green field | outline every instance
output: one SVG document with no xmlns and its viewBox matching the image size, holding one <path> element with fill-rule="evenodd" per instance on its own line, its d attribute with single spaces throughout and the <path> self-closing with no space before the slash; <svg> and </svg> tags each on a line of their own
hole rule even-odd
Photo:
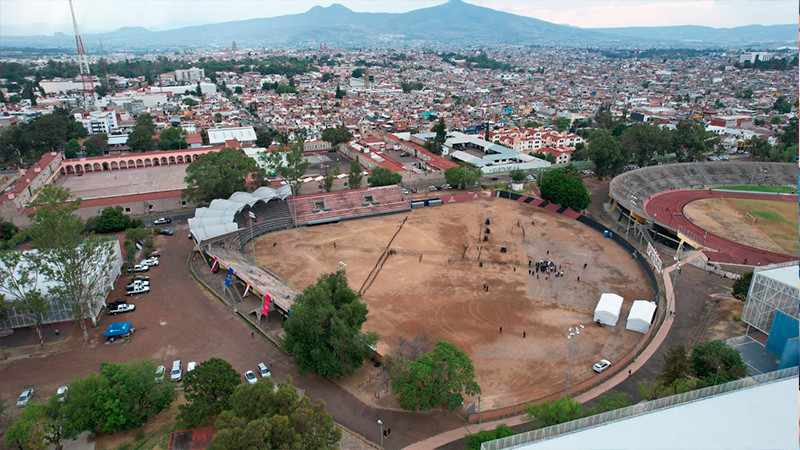
<svg viewBox="0 0 800 450">
<path fill-rule="evenodd" d="M 794 194 L 798 193 L 798 188 L 791 186 L 725 186 L 713 188 L 716 190 L 725 190 L 746 191 L 759 192 L 782 193 Z"/>
</svg>

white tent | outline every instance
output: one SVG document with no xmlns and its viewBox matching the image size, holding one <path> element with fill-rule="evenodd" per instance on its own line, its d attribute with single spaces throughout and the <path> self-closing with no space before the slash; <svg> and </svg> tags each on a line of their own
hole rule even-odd
<svg viewBox="0 0 800 450">
<path fill-rule="evenodd" d="M 656 310 L 656 303 L 651 301 L 641 300 L 635 300 L 629 313 L 627 320 L 626 329 L 636 331 L 644 334 L 648 332 Z"/>
<path fill-rule="evenodd" d="M 623 300 L 621 296 L 611 293 L 603 293 L 600 298 L 596 307 L 593 320 L 600 323 L 612 326 L 615 326 L 618 320 Z"/>
</svg>

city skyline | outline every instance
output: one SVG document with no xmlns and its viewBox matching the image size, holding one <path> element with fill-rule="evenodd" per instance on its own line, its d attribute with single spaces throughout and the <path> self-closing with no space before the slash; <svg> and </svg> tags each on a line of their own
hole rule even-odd
<svg viewBox="0 0 800 450">
<path fill-rule="evenodd" d="M 793 16 L 796 4 L 785 0 L 661 0 L 642 2 L 627 0 L 569 0 L 565 2 L 533 1 L 522 4 L 509 0 L 472 0 L 468 3 L 518 15 L 532 17 L 554 23 L 589 28 L 648 26 L 694 25 L 724 28 L 748 25 L 772 25 L 790 23 L 785 18 Z M 215 23 L 303 13 L 315 6 L 328 6 L 337 2 L 357 12 L 382 12 L 399 13 L 442 4 L 443 0 L 379 0 L 375 1 L 355 0 L 328 1 L 302 0 L 289 2 L 276 0 L 235 0 L 223 3 L 212 1 L 189 2 L 184 0 L 160 1 L 127 1 L 105 2 L 85 0 L 75 0 L 74 4 L 82 33 L 97 33 L 113 31 L 123 27 L 143 27 L 155 31 Z M 3 0 L 0 4 L 0 35 L 35 35 L 72 32 L 68 2 L 64 0 Z"/>
</svg>

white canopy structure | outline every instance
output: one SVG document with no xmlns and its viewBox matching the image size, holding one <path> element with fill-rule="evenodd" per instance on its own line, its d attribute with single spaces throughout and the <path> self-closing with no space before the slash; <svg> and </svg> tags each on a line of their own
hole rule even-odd
<svg viewBox="0 0 800 450">
<path fill-rule="evenodd" d="M 623 300 L 621 296 L 611 293 L 603 293 L 596 307 L 593 320 L 609 326 L 615 326 L 618 320 Z"/>
<path fill-rule="evenodd" d="M 629 313 L 627 320 L 626 329 L 636 331 L 645 334 L 647 333 L 651 325 L 657 307 L 655 302 L 643 300 L 635 300 Z"/>
</svg>

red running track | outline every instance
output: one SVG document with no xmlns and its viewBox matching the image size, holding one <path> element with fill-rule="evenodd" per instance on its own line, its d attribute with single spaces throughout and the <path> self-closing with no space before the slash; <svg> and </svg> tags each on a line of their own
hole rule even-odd
<svg viewBox="0 0 800 450">
<path fill-rule="evenodd" d="M 787 262 L 799 259 L 796 255 L 783 254 L 760 249 L 734 242 L 715 234 L 709 232 L 693 223 L 684 216 L 683 209 L 689 203 L 697 200 L 711 198 L 734 198 L 777 201 L 798 202 L 798 195 L 777 195 L 723 191 L 699 190 L 675 190 L 658 193 L 645 200 L 643 207 L 644 212 L 658 224 L 674 230 L 687 232 L 688 236 L 698 240 L 709 250 L 703 251 L 709 260 L 715 262 L 754 265 L 764 265 Z"/>
</svg>

